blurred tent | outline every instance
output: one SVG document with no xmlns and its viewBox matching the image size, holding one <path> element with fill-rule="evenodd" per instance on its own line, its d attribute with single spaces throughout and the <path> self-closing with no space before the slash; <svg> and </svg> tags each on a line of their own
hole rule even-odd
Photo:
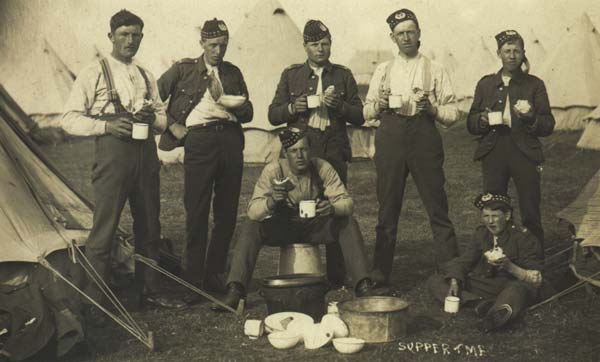
<svg viewBox="0 0 600 362">
<path fill-rule="evenodd" d="M 597 108 L 586 116 L 584 118 L 586 125 L 581 137 L 578 142 L 576 147 L 587 149 L 596 150 L 600 151 L 600 105 Z"/>
<path fill-rule="evenodd" d="M 394 56 L 393 52 L 389 50 L 365 49 L 363 50 L 358 50 L 350 59 L 348 66 L 351 70 L 354 76 L 358 86 L 360 98 L 364 101 L 366 96 L 371 78 L 377 66 L 378 65 L 393 58 Z"/>
<path fill-rule="evenodd" d="M 583 13 L 579 19 L 571 26 L 549 54 L 546 61 L 538 74 L 544 81 L 547 87 L 553 113 L 556 119 L 556 130 L 577 130 L 584 129 L 586 124 L 584 120 L 589 113 L 600 104 L 600 35 L 587 14 Z"/>
<path fill-rule="evenodd" d="M 359 96 L 363 102 L 365 101 L 372 75 L 378 65 L 394 58 L 394 53 L 390 50 L 363 49 L 357 51 L 351 58 L 348 65 L 354 76 L 357 83 Z M 373 158 L 375 151 L 375 128 L 378 122 L 365 122 L 364 126 L 358 127 L 351 125 L 347 125 L 347 128 L 351 144 L 353 157 L 358 158 Z"/>
<path fill-rule="evenodd" d="M 560 218 L 567 221 L 571 226 L 574 237 L 578 242 L 574 243 L 572 260 L 570 266 L 574 274 L 582 281 L 600 287 L 600 169 L 591 179 L 577 198 L 570 204 L 556 215 Z"/>
<path fill-rule="evenodd" d="M 536 34 L 531 27 L 524 37 L 526 54 L 529 61 L 531 65 L 531 73 L 536 75 L 536 71 L 539 70 L 546 60 L 548 54 L 545 48 Z"/>
<path fill-rule="evenodd" d="M 102 279 L 93 269 L 79 248 L 86 240 L 93 223 L 93 206 L 84 196 L 77 192 L 44 155 L 41 150 L 19 125 L 29 123 L 21 119 L 28 117 L 25 113 L 0 84 L 0 229 L 2 233 L 0 240 L 0 284 L 16 287 L 27 282 L 32 273 L 32 265 L 42 266 L 47 272 L 42 279 L 53 281 L 53 289 L 59 295 L 54 295 L 53 300 L 72 299 L 79 293 L 91 302 L 97 303 L 81 291 L 82 279 L 72 280 L 73 274 L 77 274 L 75 269 L 84 270 L 94 282 L 98 283 L 121 316 L 121 319 L 101 306 L 101 309 L 143 343 L 151 348 L 153 342 L 126 311 Z M 68 267 L 67 254 L 83 268 Z M 124 232 L 120 229 L 119 234 L 123 236 Z M 66 283 L 58 282 L 59 278 Z M 66 253 L 66 248 L 72 252 Z M 67 292 L 69 285 L 72 289 Z M 57 326 L 61 322 L 56 320 Z"/>
</svg>

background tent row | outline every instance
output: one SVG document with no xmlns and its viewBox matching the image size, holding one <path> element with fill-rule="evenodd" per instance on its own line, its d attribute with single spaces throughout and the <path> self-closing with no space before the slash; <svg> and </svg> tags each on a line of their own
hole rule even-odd
<svg viewBox="0 0 600 362">
<path fill-rule="evenodd" d="M 306 57 L 302 48 L 302 36 L 299 28 L 278 0 L 262 0 L 257 3 L 252 10 L 245 14 L 239 26 L 232 34 L 227 57 L 240 67 L 244 73 L 255 108 L 255 117 L 251 123 L 245 125 L 246 147 L 244 153 L 246 162 L 267 162 L 279 156 L 280 148 L 276 136 L 277 129 L 268 123 L 267 112 L 282 70 L 289 65 L 303 61 Z M 540 76 L 546 83 L 557 124 L 556 130 L 584 130 L 579 147 L 600 149 L 600 126 L 596 120 L 599 112 L 590 114 L 600 103 L 600 36 L 589 16 L 584 13 L 581 17 L 564 31 L 559 41 L 551 49 L 543 44 L 531 28 L 521 31 L 526 41 L 526 52 L 532 66 L 531 74 Z M 477 81 L 484 75 L 496 72 L 501 67 L 495 52 L 495 42 L 492 35 L 477 37 L 461 51 L 452 50 L 454 44 L 448 43 L 440 48 L 427 48 L 427 42 L 423 52 L 444 65 L 448 71 L 453 82 L 459 108 L 463 114 L 468 112 Z M 63 137 L 57 129 L 57 118 L 75 75 L 48 42 L 44 39 L 41 49 L 46 60 L 41 77 L 31 91 L 38 106 L 32 111 L 36 124 L 25 125 L 27 130 L 43 128 L 55 133 L 48 138 L 55 139 Z M 377 64 L 393 58 L 395 52 L 390 43 L 386 49 L 379 44 L 366 45 L 364 49 L 357 50 L 347 63 L 357 79 L 360 97 L 364 100 L 372 74 Z M 373 157 L 376 122 L 367 124 L 363 127 L 348 126 L 348 131 L 353 150 L 353 157 L 364 158 Z M 169 152 L 159 152 L 159 157 L 166 163 L 183 161 L 183 149 Z M 84 64 L 101 55 L 97 47 L 91 45 L 88 53 L 81 54 L 77 62 Z M 164 71 L 177 57 L 176 53 L 168 56 L 162 53 L 156 60 Z M 30 76 L 39 76 L 37 71 Z"/>
</svg>

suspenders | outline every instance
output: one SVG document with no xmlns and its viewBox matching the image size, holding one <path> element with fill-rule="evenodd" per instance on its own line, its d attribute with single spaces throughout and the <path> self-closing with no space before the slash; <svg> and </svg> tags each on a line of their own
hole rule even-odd
<svg viewBox="0 0 600 362">
<path fill-rule="evenodd" d="M 427 92 L 431 90 L 431 61 L 427 57 L 423 57 L 424 62 L 423 65 L 423 90 Z M 395 58 L 387 63 L 384 75 L 381 84 L 383 85 L 382 90 L 390 90 L 391 75 L 390 77 L 392 67 L 395 61 Z"/>
<path fill-rule="evenodd" d="M 108 102 L 101 108 L 100 115 L 104 114 L 106 107 L 110 104 L 112 104 L 116 113 L 127 113 L 121 102 L 117 91 L 115 85 L 114 79 L 112 75 L 108 61 L 105 57 L 99 60 L 102 70 L 103 76 L 105 80 L 107 88 Z M 145 82 L 146 88 L 145 99 L 150 102 L 152 98 L 151 91 L 151 84 L 149 79 L 145 71 L 140 66 L 136 65 L 142 76 Z"/>
</svg>

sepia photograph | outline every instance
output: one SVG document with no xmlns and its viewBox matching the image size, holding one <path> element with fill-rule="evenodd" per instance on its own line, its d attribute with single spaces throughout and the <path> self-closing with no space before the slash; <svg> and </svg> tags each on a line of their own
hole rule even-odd
<svg viewBox="0 0 600 362">
<path fill-rule="evenodd" d="M 591 362 L 600 360 L 600 5 L 594 0 L 545 1 L 541 0 L 329 0 L 0 0 L 0 362 L 249 361 L 498 361 Z"/>
</svg>

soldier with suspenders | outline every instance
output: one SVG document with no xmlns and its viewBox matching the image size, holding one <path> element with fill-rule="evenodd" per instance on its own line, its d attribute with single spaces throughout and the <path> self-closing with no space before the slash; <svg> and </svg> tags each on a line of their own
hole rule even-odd
<svg viewBox="0 0 600 362">
<path fill-rule="evenodd" d="M 142 39 L 143 21 L 136 15 L 123 9 L 111 18 L 109 38 L 113 44 L 111 56 L 95 62 L 83 69 L 77 77 L 66 105 L 62 123 L 64 130 L 70 134 L 80 136 L 95 136 L 95 157 L 92 173 L 92 182 L 95 206 L 92 229 L 86 244 L 86 257 L 102 278 L 106 280 L 109 274 L 110 258 L 121 213 L 127 200 L 131 210 L 136 253 L 157 260 L 160 237 L 160 216 L 159 177 L 160 166 L 152 131 L 146 140 L 132 139 L 132 126 L 134 122 L 147 123 L 155 132 L 163 132 L 166 127 L 165 107 L 160 100 L 155 81 L 151 74 L 133 61 Z M 158 296 L 158 274 L 136 264 L 136 290 L 141 301 L 164 307 L 180 307 L 184 304 L 178 301 Z M 105 318 L 98 309 L 89 305 L 83 310 L 87 320 L 93 324 L 104 324 Z M 91 280 L 84 291 L 94 300 L 102 302 L 103 293 Z"/>
<path fill-rule="evenodd" d="M 454 257 L 457 252 L 456 238 L 453 226 L 448 216 L 448 204 L 444 186 L 445 181 L 443 169 L 444 153 L 440 134 L 435 125 L 435 120 L 446 128 L 458 120 L 458 109 L 452 103 L 455 97 L 446 71 L 438 64 L 431 61 L 418 51 L 420 44 L 420 30 L 418 21 L 414 13 L 407 9 L 400 9 L 386 18 L 391 30 L 390 37 L 400 50 L 393 60 L 379 65 L 375 71 L 371 81 L 363 112 L 366 119 L 379 119 L 381 124 L 376 133 L 375 143 L 376 149 L 375 160 L 377 179 L 377 196 L 379 204 L 378 224 L 376 228 L 376 239 L 373 276 L 378 282 L 389 283 L 397 235 L 397 226 L 402 205 L 407 176 L 412 175 L 429 217 L 435 243 L 435 261 L 438 265 Z"/>
</svg>

